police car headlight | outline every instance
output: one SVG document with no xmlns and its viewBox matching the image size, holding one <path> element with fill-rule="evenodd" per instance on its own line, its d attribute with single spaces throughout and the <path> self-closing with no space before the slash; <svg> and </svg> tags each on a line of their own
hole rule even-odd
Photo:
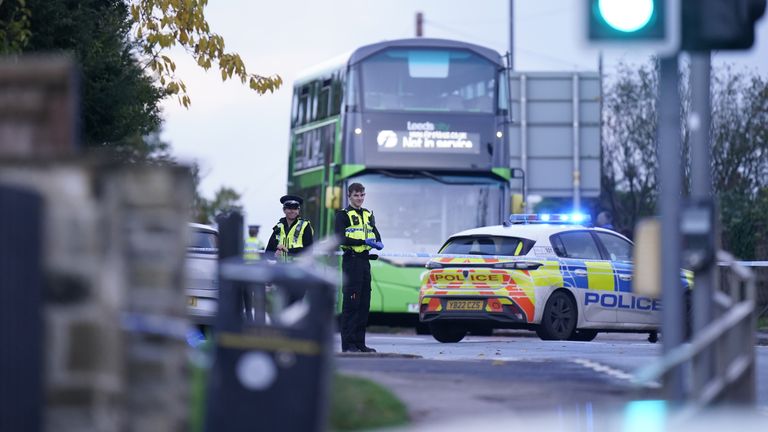
<svg viewBox="0 0 768 432">
<path fill-rule="evenodd" d="M 430 261 L 424 266 L 428 269 L 434 269 L 443 268 L 443 266 L 442 264 L 435 261 Z"/>
</svg>

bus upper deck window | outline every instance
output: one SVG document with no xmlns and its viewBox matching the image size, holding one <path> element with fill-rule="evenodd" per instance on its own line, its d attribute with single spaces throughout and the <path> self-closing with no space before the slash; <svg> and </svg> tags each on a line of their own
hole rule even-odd
<svg viewBox="0 0 768 432">
<path fill-rule="evenodd" d="M 446 51 L 408 51 L 408 63 L 409 75 L 414 78 L 447 78 L 449 74 L 450 53 Z"/>
</svg>

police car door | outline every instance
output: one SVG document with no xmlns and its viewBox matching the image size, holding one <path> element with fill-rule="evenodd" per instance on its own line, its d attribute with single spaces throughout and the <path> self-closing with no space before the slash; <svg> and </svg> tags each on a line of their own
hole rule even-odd
<svg viewBox="0 0 768 432">
<path fill-rule="evenodd" d="M 559 233 L 553 237 L 552 242 L 557 254 L 564 257 L 561 261 L 561 269 L 565 280 L 569 279 L 574 281 L 574 289 L 571 290 L 575 296 L 580 317 L 589 322 L 616 323 L 617 319 L 616 307 L 618 300 L 615 291 L 615 279 L 610 261 L 604 260 L 596 241 L 590 232 L 586 231 L 568 231 Z"/>
<path fill-rule="evenodd" d="M 632 291 L 632 276 L 633 272 L 632 251 L 632 243 L 617 235 L 605 232 L 596 231 L 594 232 L 613 266 L 616 276 L 617 295 L 620 297 L 617 306 L 617 318 L 619 323 L 658 323 L 660 318 L 658 308 L 659 302 L 647 297 L 635 295 Z"/>
</svg>

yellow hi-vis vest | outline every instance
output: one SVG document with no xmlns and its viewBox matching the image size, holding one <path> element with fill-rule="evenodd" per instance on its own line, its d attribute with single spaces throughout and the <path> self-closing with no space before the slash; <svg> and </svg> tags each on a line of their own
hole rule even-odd
<svg viewBox="0 0 768 432">
<path fill-rule="evenodd" d="M 306 229 L 311 229 L 309 221 L 299 218 L 292 228 L 289 229 L 288 233 L 285 232 L 285 225 L 281 223 L 277 224 L 276 228 L 279 228 L 279 233 L 277 237 L 277 242 L 288 249 L 297 248 L 303 248 L 303 234 Z"/>
<path fill-rule="evenodd" d="M 351 224 L 345 229 L 345 237 L 352 239 L 364 240 L 369 239 L 376 239 L 376 235 L 373 231 L 373 227 L 370 222 L 372 218 L 372 213 L 366 209 L 362 209 L 362 219 L 356 210 L 351 210 L 347 211 L 347 215 Z M 341 245 L 342 250 L 350 250 L 357 253 L 368 251 L 372 248 L 366 245 L 354 246 L 347 246 Z"/>
<path fill-rule="evenodd" d="M 255 237 L 248 237 L 245 242 L 244 253 L 243 258 L 247 261 L 255 261 L 260 259 L 259 252 L 263 250 L 263 246 L 259 240 Z"/>
</svg>

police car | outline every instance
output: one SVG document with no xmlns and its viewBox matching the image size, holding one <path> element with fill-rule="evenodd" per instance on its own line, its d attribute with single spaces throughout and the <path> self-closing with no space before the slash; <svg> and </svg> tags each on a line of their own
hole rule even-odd
<svg viewBox="0 0 768 432">
<path fill-rule="evenodd" d="M 484 227 L 463 231 L 451 236 L 440 249 L 439 254 L 427 263 L 427 271 L 423 274 L 419 299 L 420 322 L 428 323 L 435 340 L 448 343 L 461 341 L 468 331 L 480 324 L 500 328 L 522 328 L 535 330 L 541 339 L 591 341 L 601 331 L 647 332 L 654 343 L 661 316 L 661 300 L 632 293 L 632 241 L 614 231 L 588 226 L 586 216 L 563 214 L 512 215 L 505 225 Z M 692 285 L 692 274 L 684 270 L 681 274 L 686 289 Z"/>
</svg>

